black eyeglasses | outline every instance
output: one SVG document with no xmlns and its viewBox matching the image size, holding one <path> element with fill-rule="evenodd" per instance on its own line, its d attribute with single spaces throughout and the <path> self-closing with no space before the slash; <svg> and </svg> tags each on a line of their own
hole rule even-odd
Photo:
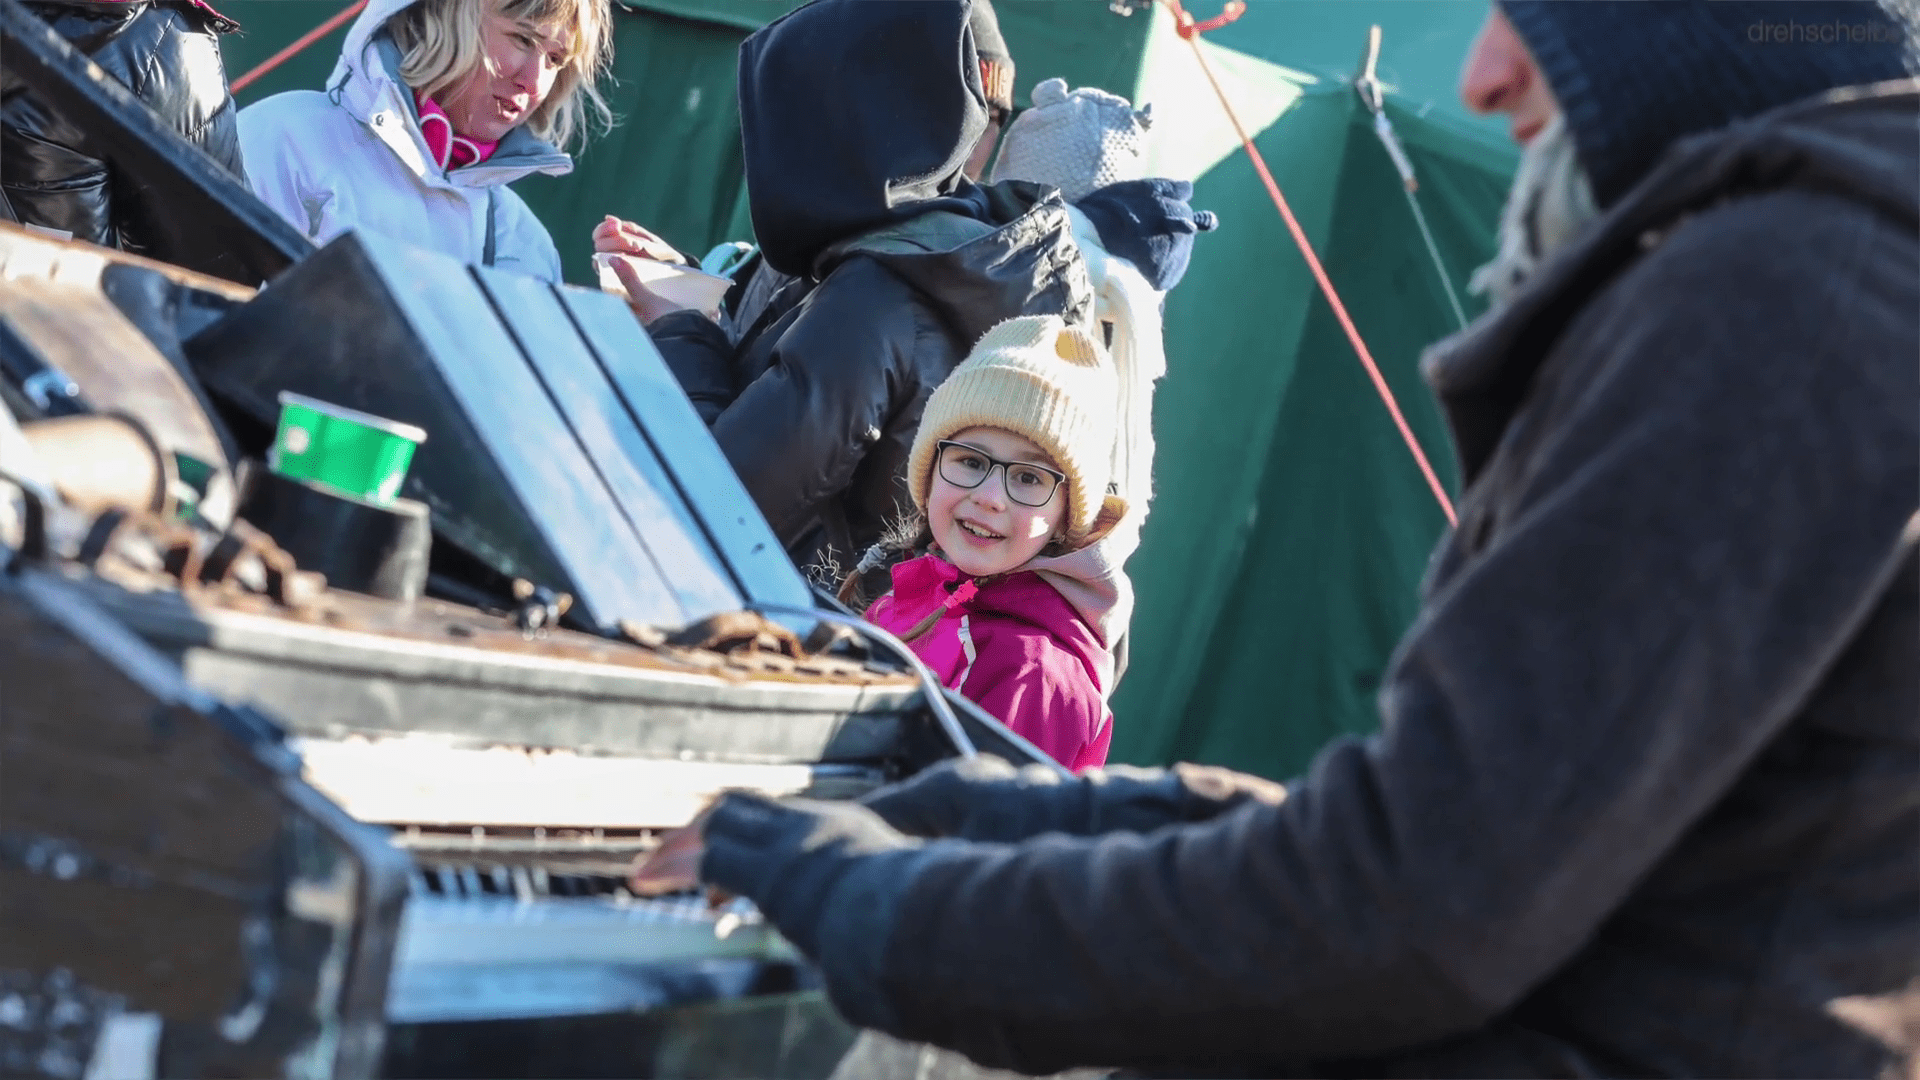
<svg viewBox="0 0 1920 1080">
<path fill-rule="evenodd" d="M 962 489 L 976 489 L 990 477 L 996 467 L 1002 470 L 1004 487 L 1009 498 L 1022 505 L 1036 508 L 1048 505 L 1066 476 L 1063 472 L 1035 463 L 999 460 L 970 445 L 953 441 L 941 441 L 936 444 L 938 474 L 948 482 Z"/>
</svg>

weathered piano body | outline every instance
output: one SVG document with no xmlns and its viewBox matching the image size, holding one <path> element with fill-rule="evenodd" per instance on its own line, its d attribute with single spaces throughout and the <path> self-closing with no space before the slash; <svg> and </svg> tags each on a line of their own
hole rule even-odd
<svg viewBox="0 0 1920 1080">
<path fill-rule="evenodd" d="M 310 252 L 244 191 L 157 128 L 11 0 L 0 0 L 0 42 L 47 96 L 93 121 L 141 175 L 236 234 L 232 264 L 198 269 L 273 281 L 265 290 L 0 226 L 0 1075 L 825 1076 L 851 1041 L 804 962 L 743 903 L 714 912 L 697 895 L 643 901 L 624 886 L 630 861 L 727 787 L 848 798 L 957 752 L 1045 759 L 959 698 L 937 707 L 908 663 L 817 598 L 787 560 L 641 330 L 613 297 L 519 279 L 358 235 Z M 395 600 L 325 587 L 260 531 L 235 520 L 271 442 L 274 395 L 288 389 L 427 429 L 403 495 L 428 509 L 434 535 L 425 597 Z M 194 515 L 72 506 L 25 445 L 20 428 L 59 414 L 127 415 L 197 488 Z"/>
</svg>

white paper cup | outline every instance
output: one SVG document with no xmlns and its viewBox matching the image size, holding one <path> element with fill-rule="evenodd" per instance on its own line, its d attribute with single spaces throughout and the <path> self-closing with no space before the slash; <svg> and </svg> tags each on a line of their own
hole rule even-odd
<svg viewBox="0 0 1920 1080">
<path fill-rule="evenodd" d="M 721 301 L 733 283 L 731 279 L 706 273 L 698 269 L 627 254 L 601 252 L 593 257 L 602 290 L 625 296 L 626 290 L 614 267 L 615 260 L 625 261 L 633 269 L 648 289 L 672 303 L 704 312 L 717 310 Z"/>
</svg>

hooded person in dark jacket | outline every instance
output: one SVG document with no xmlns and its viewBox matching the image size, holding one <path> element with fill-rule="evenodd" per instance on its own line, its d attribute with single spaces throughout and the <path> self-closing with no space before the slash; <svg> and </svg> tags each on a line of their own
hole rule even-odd
<svg viewBox="0 0 1920 1080">
<path fill-rule="evenodd" d="M 962 173 L 987 124 L 987 108 L 965 0 L 817 0 L 756 32 L 741 47 L 739 83 L 746 179 L 756 235 L 767 263 L 806 291 L 796 304 L 775 299 L 765 320 L 733 346 L 720 326 L 693 311 L 661 315 L 649 325 L 654 340 L 771 525 L 801 567 L 844 566 L 877 540 L 909 505 L 905 466 L 924 402 L 987 328 L 1018 315 L 1053 314 L 1084 322 L 1091 309 L 1090 289 L 1063 202 L 1037 185 L 977 188 Z"/>
<path fill-rule="evenodd" d="M 1451 422 L 1464 478 L 1457 526 L 1435 553 L 1421 609 L 1383 681 L 1379 736 L 1335 742 L 1287 788 L 1212 769 L 1116 770 L 1064 781 L 979 760 L 933 770 L 857 805 L 728 796 L 704 820 L 703 879 L 754 899 L 785 935 L 820 962 L 831 998 L 850 1021 L 1033 1073 L 1090 1063 L 1185 1076 L 1908 1076 L 1920 1065 L 1920 561 L 1920 83 L 1901 77 L 1904 28 L 1869 3 L 1582 3 L 1503 0 L 1478 44 L 1463 87 L 1477 107 L 1508 112 L 1524 140 L 1564 117 L 1575 167 L 1524 169 L 1513 219 L 1525 226 L 1553 203 L 1558 248 L 1536 235 L 1492 312 L 1429 352 L 1424 366 Z"/>
<path fill-rule="evenodd" d="M 963 169 L 964 176 L 977 183 L 982 180 L 1014 107 L 1015 64 L 1007 48 L 991 0 L 971 0 L 969 22 L 979 62 L 989 121 Z M 764 316 L 770 321 L 804 297 L 805 287 L 786 289 L 796 278 L 771 269 L 757 250 L 730 273 L 737 283 L 728 296 L 721 323 L 736 346 L 743 336 L 760 328 Z M 664 255 L 644 242 L 625 244 L 613 241 L 598 250 L 625 250 L 658 259 Z M 778 296 L 783 308 L 774 309 L 771 302 Z"/>
<path fill-rule="evenodd" d="M 0 68 L 0 216 L 70 234 L 77 239 L 192 267 L 216 263 L 220 240 L 156 201 L 155 192 L 120 171 L 84 129 L 40 99 L 13 72 Z M 124 84 L 167 125 L 244 183 L 245 176 L 218 37 L 239 27 L 205 4 L 186 0 L 44 0 L 25 5 L 112 77 Z"/>
</svg>

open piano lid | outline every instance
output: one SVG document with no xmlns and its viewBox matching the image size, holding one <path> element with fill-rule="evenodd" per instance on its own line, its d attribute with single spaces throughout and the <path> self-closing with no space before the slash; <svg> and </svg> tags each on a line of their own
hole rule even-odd
<svg viewBox="0 0 1920 1080">
<path fill-rule="evenodd" d="M 755 603 L 810 608 L 812 597 L 642 331 L 619 301 L 602 294 L 550 286 L 367 237 L 342 237 L 321 254 L 238 181 L 174 132 L 17 0 L 0 0 L 0 32 L 9 67 L 39 96 L 83 128 L 122 171 L 215 239 L 189 268 L 251 286 L 272 278 L 275 286 L 199 337 L 189 355 L 214 389 L 271 427 L 283 388 L 424 427 L 429 434 L 406 493 L 430 504 L 437 533 L 494 572 L 574 594 L 578 621 L 605 630 L 626 619 L 668 628 Z"/>
<path fill-rule="evenodd" d="M 426 429 L 403 494 L 431 507 L 435 532 L 496 572 L 573 594 L 579 619 L 604 631 L 626 621 L 671 628 L 756 604 L 811 608 L 810 592 L 646 335 L 622 302 L 609 295 L 476 266 L 359 231 L 342 236 L 280 277 L 256 298 L 186 343 L 188 358 L 213 393 L 270 428 L 280 392 L 291 391 Z"/>
</svg>

